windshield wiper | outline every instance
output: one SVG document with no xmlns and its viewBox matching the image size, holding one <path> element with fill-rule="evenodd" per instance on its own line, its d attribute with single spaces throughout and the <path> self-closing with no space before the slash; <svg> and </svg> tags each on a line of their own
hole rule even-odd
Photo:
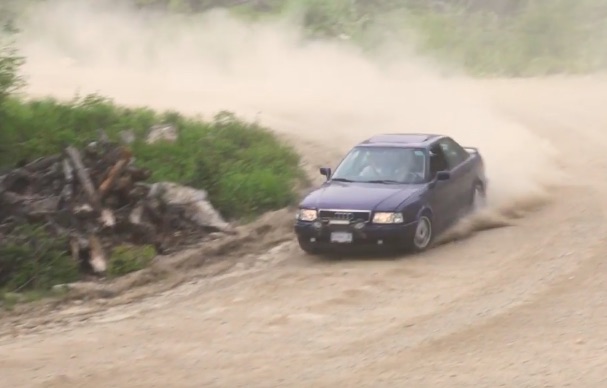
<svg viewBox="0 0 607 388">
<path fill-rule="evenodd" d="M 345 182 L 354 182 L 354 181 L 349 179 L 343 178 L 333 178 L 330 180 L 334 181 Z"/>
<path fill-rule="evenodd" d="M 364 181 L 364 183 L 377 183 L 394 184 L 399 184 L 403 183 L 395 180 L 384 179 L 386 180 L 376 180 Z"/>
</svg>

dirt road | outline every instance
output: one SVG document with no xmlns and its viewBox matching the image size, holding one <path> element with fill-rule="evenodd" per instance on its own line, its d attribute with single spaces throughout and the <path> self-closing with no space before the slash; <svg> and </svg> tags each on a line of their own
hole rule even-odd
<svg viewBox="0 0 607 388">
<path fill-rule="evenodd" d="M 571 178 L 553 192 L 553 202 L 517 221 L 514 226 L 484 231 L 460 242 L 444 245 L 421 255 L 394 260 L 353 260 L 325 261 L 303 256 L 292 242 L 276 248 L 259 269 L 191 283 L 134 304 L 103 311 L 80 323 L 68 312 L 61 313 L 65 327 L 51 326 L 27 335 L 6 336 L 0 339 L 0 367 L 3 387 L 275 387 L 279 386 L 458 387 L 565 387 L 603 387 L 607 385 L 607 317 L 605 272 L 607 189 L 604 177 L 607 166 L 607 109 L 607 81 L 603 78 L 478 82 L 499 108 L 554 144 L 563 153 L 559 164 Z"/>
</svg>

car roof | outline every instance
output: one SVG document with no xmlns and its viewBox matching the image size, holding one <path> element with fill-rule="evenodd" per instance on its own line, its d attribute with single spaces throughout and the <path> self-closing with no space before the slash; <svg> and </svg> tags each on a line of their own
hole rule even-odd
<svg viewBox="0 0 607 388">
<path fill-rule="evenodd" d="M 445 136 L 444 135 L 434 134 L 412 133 L 394 133 L 392 134 L 380 134 L 367 139 L 358 144 L 360 146 L 387 146 L 413 148 L 425 148 L 436 140 Z"/>
</svg>

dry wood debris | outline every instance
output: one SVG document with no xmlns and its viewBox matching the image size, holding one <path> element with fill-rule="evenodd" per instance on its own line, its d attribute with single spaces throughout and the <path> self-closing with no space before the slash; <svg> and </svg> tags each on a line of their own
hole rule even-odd
<svg viewBox="0 0 607 388">
<path fill-rule="evenodd" d="M 66 249 L 76 260 L 86 263 L 94 273 L 104 273 L 107 268 L 109 255 L 114 247 L 121 244 L 152 244 L 160 254 L 172 252 L 199 242 L 206 234 L 213 232 L 230 232 L 231 228 L 207 200 L 206 192 L 168 182 L 149 184 L 145 182 L 151 175 L 151 171 L 135 166 L 133 153 L 128 146 L 108 141 L 103 135 L 101 140 L 91 143 L 82 150 L 69 145 L 61 155 L 54 155 L 38 159 L 0 176 L 0 241 L 20 224 L 36 222 L 44 222 L 53 235 L 68 236 L 70 243 Z"/>
</svg>

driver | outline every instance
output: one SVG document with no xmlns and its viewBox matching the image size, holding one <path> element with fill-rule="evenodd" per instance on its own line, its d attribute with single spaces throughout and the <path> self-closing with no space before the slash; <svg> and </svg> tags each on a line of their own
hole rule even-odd
<svg viewBox="0 0 607 388">
<path fill-rule="evenodd" d="M 368 163 L 366 167 L 361 171 L 360 176 L 368 179 L 373 180 L 390 179 L 393 171 L 390 167 L 390 162 L 388 158 L 381 152 L 369 152 L 367 156 Z"/>
</svg>

